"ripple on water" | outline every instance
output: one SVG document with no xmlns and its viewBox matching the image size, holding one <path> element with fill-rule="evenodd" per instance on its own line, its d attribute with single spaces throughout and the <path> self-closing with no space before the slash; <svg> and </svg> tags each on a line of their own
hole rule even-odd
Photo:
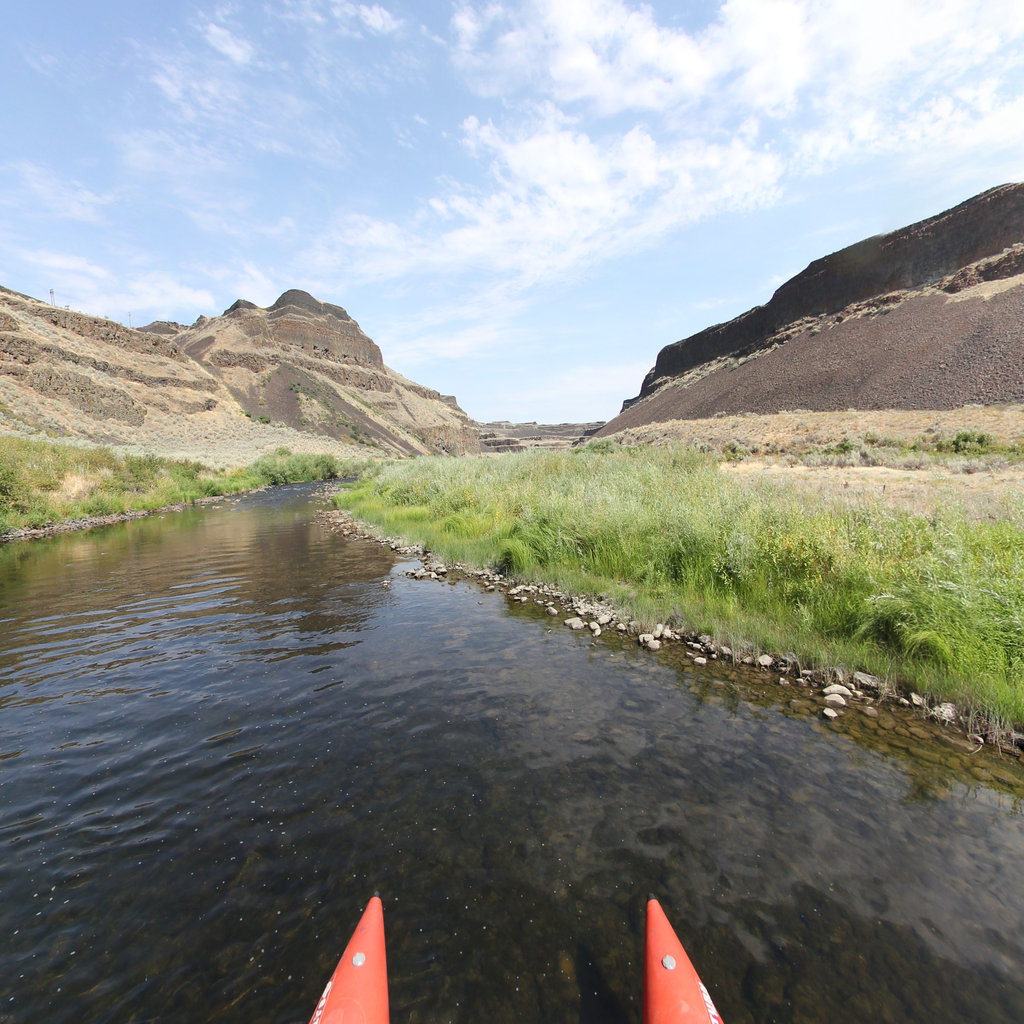
<svg viewBox="0 0 1024 1024">
<path fill-rule="evenodd" d="M 410 582 L 385 548 L 332 535 L 313 524 L 309 492 L 300 488 L 254 496 L 239 505 L 41 542 L 0 563 L 0 842 L 1 927 L 0 976 L 16 980 L 0 1018 L 126 1021 L 157 1018 L 305 1020 L 370 891 L 385 894 L 393 1016 L 404 1021 L 638 1021 L 644 898 L 658 893 L 728 1021 L 1006 1021 L 1024 1019 L 1024 829 L 1016 800 L 978 781 L 960 755 L 900 733 L 886 712 L 862 727 L 848 715 L 837 729 L 789 712 L 785 700 L 746 690 L 721 666 L 701 672 L 604 637 L 597 643 L 551 627 L 544 613 L 468 587 Z"/>
</svg>

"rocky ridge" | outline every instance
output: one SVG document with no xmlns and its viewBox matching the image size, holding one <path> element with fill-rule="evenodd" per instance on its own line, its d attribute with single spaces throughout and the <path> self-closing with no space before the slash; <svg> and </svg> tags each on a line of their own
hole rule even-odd
<svg viewBox="0 0 1024 1024">
<path fill-rule="evenodd" d="M 215 465 L 240 464 L 283 445 L 295 451 L 327 451 L 343 457 L 358 454 L 466 453 L 478 450 L 477 430 L 452 398 L 415 384 L 384 365 L 380 350 L 343 308 L 319 301 L 302 291 L 287 291 L 267 310 L 241 299 L 218 317 L 201 317 L 190 327 L 162 320 L 135 331 L 112 321 L 53 306 L 0 287 L 0 426 L 8 432 L 49 435 L 201 460 Z"/>
<path fill-rule="evenodd" d="M 594 435 L 604 425 L 602 421 L 583 423 L 539 424 L 535 422 L 513 423 L 507 420 L 476 424 L 479 434 L 482 451 L 494 453 L 519 452 L 534 449 L 556 450 L 568 448 Z"/>
<path fill-rule="evenodd" d="M 621 413 L 598 433 L 603 436 L 644 423 L 746 412 L 771 413 L 797 408 L 814 410 L 956 408 L 972 402 L 987 404 L 1021 401 L 1024 390 L 1024 183 L 994 188 L 942 214 L 894 232 L 863 241 L 817 261 L 778 289 L 769 303 L 662 349 L 636 398 L 625 401 Z"/>
</svg>

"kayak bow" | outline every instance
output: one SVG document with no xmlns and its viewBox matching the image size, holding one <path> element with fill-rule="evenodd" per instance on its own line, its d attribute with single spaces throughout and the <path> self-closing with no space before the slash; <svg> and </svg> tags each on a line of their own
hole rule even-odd
<svg viewBox="0 0 1024 1024">
<path fill-rule="evenodd" d="M 643 1003 L 643 1024 L 724 1024 L 719 1014 L 657 899 L 650 897 L 647 903 Z"/>
<path fill-rule="evenodd" d="M 378 895 L 373 895 L 317 1005 L 310 1024 L 389 1024 L 389 1015 L 385 942 L 382 902 Z"/>
<path fill-rule="evenodd" d="M 317 1005 L 309 1024 L 390 1024 L 383 910 L 379 895 L 373 895 Z M 651 897 L 647 904 L 644 965 L 643 1024 L 724 1024 L 657 899 Z"/>
</svg>

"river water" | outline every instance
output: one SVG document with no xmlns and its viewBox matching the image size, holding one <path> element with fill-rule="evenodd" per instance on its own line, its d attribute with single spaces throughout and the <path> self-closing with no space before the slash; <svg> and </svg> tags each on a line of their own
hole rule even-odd
<svg viewBox="0 0 1024 1024">
<path fill-rule="evenodd" d="M 835 729 L 713 666 L 700 670 L 604 636 L 595 642 L 471 583 L 412 582 L 405 562 L 377 544 L 335 536 L 313 521 L 322 500 L 311 488 L 292 486 L 203 509 L 0 550 L 0 1021 L 306 1021 L 368 897 L 378 889 L 384 898 L 393 1022 L 638 1022 L 644 902 L 658 894 L 728 1024 L 757 1021 L 1024 1021 L 1024 817 L 1007 768 L 990 771 L 945 743 L 903 741 L 904 728 L 857 732 L 851 711 Z"/>
</svg>

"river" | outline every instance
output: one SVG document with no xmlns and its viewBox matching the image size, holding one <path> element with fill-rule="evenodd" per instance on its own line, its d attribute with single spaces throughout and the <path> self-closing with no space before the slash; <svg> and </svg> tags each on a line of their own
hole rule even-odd
<svg viewBox="0 0 1024 1024">
<path fill-rule="evenodd" d="M 703 670 L 605 635 L 595 641 L 472 583 L 412 581 L 409 562 L 373 542 L 336 537 L 313 520 L 323 501 L 312 487 L 286 487 L 205 508 L 0 549 L 0 1022 L 306 1021 L 370 894 L 384 898 L 393 1022 L 638 1022 L 644 902 L 657 894 L 727 1022 L 1024 1021 L 1024 821 L 1020 797 L 942 742 L 896 745 L 800 714 L 713 664 Z"/>
</svg>

